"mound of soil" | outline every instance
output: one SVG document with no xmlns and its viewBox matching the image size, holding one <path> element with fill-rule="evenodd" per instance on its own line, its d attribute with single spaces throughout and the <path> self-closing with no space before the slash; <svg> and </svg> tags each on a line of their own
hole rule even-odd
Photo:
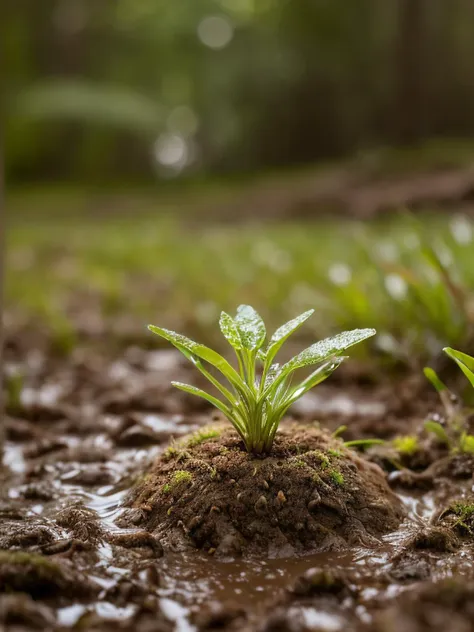
<svg viewBox="0 0 474 632">
<path fill-rule="evenodd" d="M 387 486 L 382 470 L 344 447 L 341 442 L 322 430 L 296 425 L 281 430 L 277 435 L 271 454 L 262 458 L 246 453 L 236 432 L 227 428 L 200 432 L 161 454 L 127 497 L 125 504 L 128 508 L 121 517 L 120 526 L 141 526 L 157 535 L 166 547 L 180 549 L 191 546 L 224 556 L 257 554 L 272 557 L 287 557 L 299 552 L 339 550 L 355 544 L 375 544 L 377 537 L 396 528 L 404 515 L 403 505 Z"/>
</svg>

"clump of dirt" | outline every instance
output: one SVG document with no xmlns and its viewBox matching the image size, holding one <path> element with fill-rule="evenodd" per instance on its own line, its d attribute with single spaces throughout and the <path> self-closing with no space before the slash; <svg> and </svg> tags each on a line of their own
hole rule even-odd
<svg viewBox="0 0 474 632">
<path fill-rule="evenodd" d="M 460 579 L 449 579 L 442 581 L 423 584 L 418 588 L 401 595 L 391 607 L 376 615 L 373 625 L 368 627 L 373 632 L 385 632 L 399 630 L 406 630 L 412 632 L 421 632 L 428 631 L 433 632 L 451 630 L 458 632 L 468 632 L 473 629 L 472 625 L 474 618 L 474 582 Z"/>
<path fill-rule="evenodd" d="M 283 428 L 277 435 L 271 454 L 263 458 L 247 453 L 235 431 L 225 428 L 202 431 L 161 454 L 127 497 L 125 504 L 129 509 L 120 518 L 120 526 L 139 525 L 156 534 L 167 548 L 180 549 L 190 545 L 226 557 L 257 554 L 272 557 L 287 557 L 299 552 L 339 550 L 361 543 L 369 546 L 376 543 L 379 536 L 397 527 L 405 513 L 400 501 L 390 490 L 381 469 L 344 447 L 342 443 L 323 430 L 297 425 Z"/>
<path fill-rule="evenodd" d="M 472 538 L 474 535 L 474 499 L 471 495 L 470 497 L 457 500 L 453 502 L 446 508 L 442 511 L 438 519 L 441 524 L 447 526 L 460 536 Z"/>
<path fill-rule="evenodd" d="M 42 555 L 23 551 L 0 551 L 0 592 L 12 593 L 17 592 L 27 593 L 34 598 L 65 596 L 75 598 L 90 598 L 98 594 L 100 587 L 91 582 L 81 573 L 76 570 L 72 564 L 65 560 L 59 562 L 53 561 Z"/>
</svg>

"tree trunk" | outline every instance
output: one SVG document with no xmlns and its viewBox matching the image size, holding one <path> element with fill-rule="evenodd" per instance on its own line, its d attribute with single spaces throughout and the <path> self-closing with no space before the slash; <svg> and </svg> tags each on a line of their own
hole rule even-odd
<svg viewBox="0 0 474 632">
<path fill-rule="evenodd" d="M 410 144 L 417 141 L 423 136 L 424 126 L 424 86 L 423 75 L 428 69 L 424 68 L 425 33 L 426 19 L 426 0 L 398 0 L 398 28 L 396 46 L 396 69 L 395 84 L 396 88 L 394 126 L 397 141 Z"/>
</svg>

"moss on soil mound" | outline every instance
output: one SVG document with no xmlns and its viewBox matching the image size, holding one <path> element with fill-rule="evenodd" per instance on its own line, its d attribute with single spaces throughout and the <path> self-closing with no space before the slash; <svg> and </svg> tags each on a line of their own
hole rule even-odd
<svg viewBox="0 0 474 632">
<path fill-rule="evenodd" d="M 120 526 L 140 525 L 156 534 L 166 547 L 179 549 L 189 545 L 223 555 L 255 554 L 273 557 L 292 555 L 299 552 L 343 549 L 354 544 L 372 544 L 375 538 L 396 528 L 404 515 L 402 504 L 389 488 L 382 470 L 344 447 L 341 441 L 318 429 L 295 425 L 287 426 L 278 433 L 271 454 L 263 458 L 246 453 L 238 436 L 233 430 L 225 428 L 217 435 L 198 442 L 191 438 L 160 455 L 129 495 L 125 503 L 128 508 L 120 519 Z"/>
</svg>

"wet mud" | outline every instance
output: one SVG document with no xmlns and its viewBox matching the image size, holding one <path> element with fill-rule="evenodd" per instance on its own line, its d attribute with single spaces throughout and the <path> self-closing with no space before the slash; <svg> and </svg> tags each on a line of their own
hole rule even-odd
<svg viewBox="0 0 474 632">
<path fill-rule="evenodd" d="M 117 358 L 78 350 L 60 361 L 38 351 L 27 352 L 12 347 L 6 351 L 6 372 L 23 374 L 20 397 L 9 399 L 5 462 L 0 488 L 0 628 L 7 630 L 119 630 L 188 632 L 193 630 L 304 631 L 474 630 L 474 528 L 473 459 L 468 455 L 451 455 L 419 431 L 425 414 L 434 405 L 431 397 L 400 396 L 404 405 L 371 386 L 325 387 L 284 422 L 275 448 L 275 470 L 259 471 L 239 447 L 238 440 L 227 427 L 214 438 L 189 446 L 189 436 L 204 428 L 218 428 L 209 411 L 169 387 L 169 379 L 193 380 L 178 354 L 132 348 Z M 418 453 L 401 455 L 389 444 L 351 453 L 329 433 L 342 423 L 348 425 L 347 439 L 379 435 L 389 440 L 399 434 L 421 433 Z M 330 528 L 333 538 L 311 538 L 310 522 Z M 202 524 L 189 525 L 195 515 L 215 506 Z M 239 510 L 232 500 L 241 492 L 239 480 L 248 495 Z M 193 479 L 181 474 L 175 490 L 172 483 L 179 471 L 190 472 Z M 329 466 L 323 466 L 313 452 L 328 456 Z M 232 504 L 231 513 L 218 508 L 215 491 L 221 504 Z M 273 537 L 277 528 L 285 538 L 279 542 Z M 227 538 L 231 523 L 237 539 Z M 247 531 L 251 522 L 257 523 L 255 533 Z M 294 442 L 307 445 L 297 453 Z"/>
</svg>

